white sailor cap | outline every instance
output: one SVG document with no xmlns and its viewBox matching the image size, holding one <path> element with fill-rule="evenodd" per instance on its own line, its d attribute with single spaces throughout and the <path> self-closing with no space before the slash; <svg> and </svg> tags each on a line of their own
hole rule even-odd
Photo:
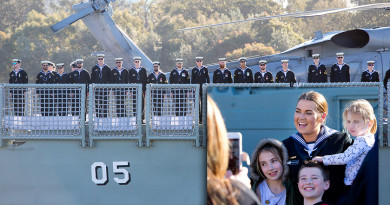
<svg viewBox="0 0 390 205">
<path fill-rule="evenodd" d="M 152 63 L 153 65 L 156 64 L 160 65 L 160 62 L 158 61 L 153 61 Z"/>
<path fill-rule="evenodd" d="M 141 60 L 141 57 L 134 57 L 133 60 Z"/>
<path fill-rule="evenodd" d="M 265 60 L 261 60 L 260 59 L 259 64 L 267 64 L 267 61 Z"/>
<path fill-rule="evenodd" d="M 74 61 L 70 63 L 70 67 L 76 67 L 76 61 Z"/>
<path fill-rule="evenodd" d="M 80 62 L 83 63 L 85 61 L 82 59 L 76 59 L 75 63 L 76 61 L 76 64 Z"/>
<path fill-rule="evenodd" d="M 49 61 L 41 61 L 41 64 L 49 64 Z"/>
<path fill-rule="evenodd" d="M 226 61 L 228 59 L 224 58 L 219 58 L 219 61 Z"/>
<path fill-rule="evenodd" d="M 281 60 L 281 63 L 288 63 L 290 61 L 287 59 L 283 59 L 285 60 Z"/>
<path fill-rule="evenodd" d="M 123 61 L 123 58 L 115 58 L 115 61 Z"/>
<path fill-rule="evenodd" d="M 181 58 L 176 58 L 176 62 L 183 62 L 183 59 Z"/>
<path fill-rule="evenodd" d="M 312 56 L 313 58 L 316 57 L 320 57 L 320 54 L 313 54 Z"/>
<path fill-rule="evenodd" d="M 56 64 L 50 61 L 48 61 L 48 64 L 52 66 L 53 66 L 55 65 Z"/>
<path fill-rule="evenodd" d="M 203 60 L 203 57 L 195 57 L 196 60 Z"/>
<path fill-rule="evenodd" d="M 96 57 L 104 57 L 105 55 L 106 54 L 100 53 L 96 55 L 98 56 Z"/>
<path fill-rule="evenodd" d="M 342 52 L 338 52 L 340 53 L 336 53 L 336 56 L 344 56 L 344 53 Z"/>
<path fill-rule="evenodd" d="M 242 57 L 238 59 L 240 60 L 238 61 L 246 61 L 246 57 Z"/>
<path fill-rule="evenodd" d="M 13 59 L 13 63 L 14 62 L 20 63 L 22 61 L 19 59 Z"/>
<path fill-rule="evenodd" d="M 367 64 L 375 64 L 375 61 L 367 61 Z"/>
<path fill-rule="evenodd" d="M 59 66 L 64 66 L 64 63 L 60 63 L 56 64 L 57 68 Z"/>
</svg>

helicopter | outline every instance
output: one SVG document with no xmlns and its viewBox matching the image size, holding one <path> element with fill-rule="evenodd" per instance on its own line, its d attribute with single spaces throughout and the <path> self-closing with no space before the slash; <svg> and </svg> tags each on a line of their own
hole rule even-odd
<svg viewBox="0 0 390 205">
<path fill-rule="evenodd" d="M 356 29 L 345 31 L 335 31 L 324 34 L 320 31 L 315 32 L 315 37 L 311 40 L 303 43 L 280 53 L 266 56 L 255 56 L 247 58 L 247 66 L 251 68 L 254 73 L 260 70 L 258 65 L 259 60 L 267 60 L 267 69 L 275 76 L 278 71 L 281 70 L 281 60 L 285 59 L 289 59 L 289 68 L 294 72 L 298 82 L 307 82 L 307 70 L 309 65 L 313 64 L 312 57 L 313 54 L 321 54 L 320 63 L 326 65 L 328 76 L 328 83 L 330 76 L 330 69 L 332 65 L 336 63 L 336 52 L 344 52 L 345 63 L 349 64 L 350 68 L 350 76 L 351 82 L 360 82 L 361 73 L 366 70 L 366 62 L 375 60 L 375 67 L 382 79 L 387 69 L 390 68 L 390 42 L 386 41 L 386 37 L 390 35 L 390 27 L 384 27 L 382 28 Z M 89 1 L 72 6 L 76 13 L 51 26 L 53 31 L 57 32 L 69 25 L 81 19 L 85 24 L 93 35 L 100 43 L 104 49 L 106 54 L 107 62 L 112 62 L 115 57 L 120 56 L 124 58 L 124 66 L 129 68 L 133 57 L 138 56 L 142 57 L 143 64 L 148 71 L 152 72 L 152 62 L 142 51 L 115 23 L 112 18 L 113 12 L 110 3 L 116 0 L 89 0 Z M 296 17 L 294 18 L 310 17 L 346 11 L 376 9 L 390 9 L 390 3 L 378 3 L 345 8 L 331 9 L 312 11 L 308 11 L 290 14 L 286 14 L 256 18 L 196 27 L 180 29 L 179 31 L 184 31 L 194 29 L 198 29 L 228 24 L 259 20 L 266 20 L 274 18 Z M 231 69 L 239 67 L 239 60 L 231 60 L 227 63 L 227 67 Z M 207 64 L 211 77 L 213 73 L 220 66 L 217 64 Z"/>
</svg>

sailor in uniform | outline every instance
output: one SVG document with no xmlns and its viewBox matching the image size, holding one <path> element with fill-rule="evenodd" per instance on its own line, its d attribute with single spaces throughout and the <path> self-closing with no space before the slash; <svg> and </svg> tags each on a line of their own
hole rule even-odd
<svg viewBox="0 0 390 205">
<path fill-rule="evenodd" d="M 260 71 L 256 72 L 254 78 L 254 83 L 272 83 L 274 82 L 273 77 L 271 72 L 266 70 L 267 65 L 267 61 L 265 60 L 260 60 L 259 63 Z"/>
<path fill-rule="evenodd" d="M 141 109 L 142 115 L 142 119 L 144 119 L 144 99 L 146 87 L 147 79 L 147 72 L 145 68 L 141 66 L 141 57 L 135 57 L 133 58 L 134 62 L 134 67 L 132 67 L 129 71 L 129 83 L 132 84 L 142 84 L 142 105 Z M 133 98 L 133 116 L 136 116 L 137 112 L 137 101 L 136 94 L 138 93 L 132 92 L 131 93 L 131 94 Z"/>
<path fill-rule="evenodd" d="M 22 88 L 13 88 L 15 89 L 10 89 L 11 98 L 13 103 L 14 111 L 14 115 L 17 116 L 23 116 L 24 114 L 25 97 L 26 89 Z M 28 76 L 27 72 L 23 70 L 20 66 L 21 66 L 21 60 L 19 59 L 13 59 L 12 65 L 14 69 L 10 72 L 9 83 L 12 84 L 28 84 Z"/>
<path fill-rule="evenodd" d="M 94 84 L 110 84 L 111 82 L 111 70 L 104 62 L 104 54 L 97 54 L 97 59 L 98 63 L 93 67 L 92 66 L 91 79 L 91 83 Z M 107 117 L 108 113 L 108 103 L 109 92 L 108 88 L 95 88 L 95 112 L 97 117 Z"/>
<path fill-rule="evenodd" d="M 344 53 L 339 52 L 341 53 L 336 53 L 338 62 L 331 67 L 330 83 L 331 82 L 350 82 L 350 69 L 349 65 L 343 62 L 344 58 Z"/>
<path fill-rule="evenodd" d="M 202 85 L 205 83 L 210 83 L 210 79 L 208 70 L 207 68 L 203 66 L 203 57 L 196 57 L 195 59 L 197 64 L 192 70 L 192 76 L 191 83 L 194 84 L 199 84 L 199 112 L 202 113 L 202 107 L 201 105 L 203 97 L 203 92 Z M 202 114 L 200 114 L 199 116 L 200 124 L 202 121 Z"/>
<path fill-rule="evenodd" d="M 296 83 L 296 78 L 294 72 L 289 69 L 288 68 L 288 64 L 289 60 L 281 60 L 282 70 L 277 73 L 275 78 L 275 82 L 278 83 L 290 83 L 290 86 L 293 86 L 294 83 Z"/>
<path fill-rule="evenodd" d="M 253 83 L 253 73 L 251 69 L 252 68 L 247 67 L 246 64 L 246 59 L 245 57 L 241 57 L 239 60 L 240 64 L 240 67 L 235 70 L 234 75 L 234 83 Z"/>
<path fill-rule="evenodd" d="M 156 61 L 154 62 L 153 63 L 153 72 L 149 74 L 147 81 L 148 84 L 168 84 L 167 79 L 164 73 L 161 72 L 160 67 L 160 62 Z M 156 90 L 152 90 L 152 100 L 154 109 L 153 114 L 156 116 L 161 116 L 162 112 L 162 104 L 163 98 L 166 98 L 165 94 L 166 94 L 165 90 L 161 88 L 160 88 Z"/>
<path fill-rule="evenodd" d="M 36 90 L 37 94 L 39 95 L 41 107 L 41 115 L 44 116 L 53 116 L 54 114 L 54 103 L 53 101 L 54 97 L 54 93 L 52 89 L 53 88 L 41 88 Z M 56 83 L 54 74 L 49 71 L 49 61 L 41 61 L 42 69 L 44 69 L 40 72 L 39 72 L 36 78 L 36 84 L 52 84 Z"/>
<path fill-rule="evenodd" d="M 68 97 L 70 94 L 70 90 L 68 89 L 63 90 L 65 89 L 58 88 L 60 89 L 56 90 L 57 93 L 55 98 L 56 102 L 54 103 L 58 105 L 58 115 L 61 116 L 66 116 L 67 114 L 67 109 Z M 70 82 L 70 75 L 65 72 L 64 69 L 64 63 L 57 63 L 56 66 L 58 72 L 57 72 L 54 74 L 56 83 L 61 84 L 69 84 Z"/>
<path fill-rule="evenodd" d="M 172 84 L 190 84 L 190 77 L 188 72 L 183 67 L 183 59 L 179 58 L 177 59 L 176 60 L 176 68 L 171 71 L 169 79 L 169 83 Z M 180 88 L 178 89 L 172 89 L 172 95 L 174 99 L 175 103 L 175 115 L 178 116 L 185 116 L 186 112 L 187 112 L 186 101 L 187 90 L 185 89 Z"/>
<path fill-rule="evenodd" d="M 214 71 L 213 76 L 213 83 L 231 83 L 233 82 L 232 77 L 232 75 L 229 69 L 227 68 L 226 67 L 226 58 L 219 58 L 219 67 L 218 69 Z"/>
<path fill-rule="evenodd" d="M 48 61 L 48 71 L 51 72 L 55 77 L 57 73 L 56 70 L 55 63 L 54 63 L 50 61 Z"/>
<path fill-rule="evenodd" d="M 88 71 L 84 69 L 83 64 L 84 60 L 82 59 L 77 59 L 76 61 L 77 69 L 70 74 L 71 76 L 71 82 L 75 84 L 84 84 L 86 85 L 87 97 L 88 95 L 88 87 L 90 83 L 90 75 Z M 75 89 L 74 94 L 71 95 L 75 98 L 73 98 L 72 103 L 72 116 L 76 116 L 80 115 L 81 105 L 81 90 Z"/>
<path fill-rule="evenodd" d="M 124 68 L 123 67 L 123 58 L 115 58 L 115 61 L 116 67 L 111 71 L 111 75 L 112 83 L 117 84 L 124 84 L 128 83 L 129 79 L 128 69 Z M 129 90 L 125 88 L 114 88 L 113 91 L 115 95 L 116 99 L 116 109 L 117 117 L 125 117 L 126 115 L 125 102 L 126 94 Z"/>
<path fill-rule="evenodd" d="M 313 54 L 312 56 L 314 63 L 308 67 L 308 78 L 307 82 L 310 83 L 326 83 L 327 81 L 327 74 L 325 65 L 320 63 L 320 54 Z"/>
<path fill-rule="evenodd" d="M 362 73 L 361 78 L 361 82 L 379 82 L 379 73 L 375 70 L 374 69 L 375 61 L 367 61 L 367 70 Z"/>
</svg>

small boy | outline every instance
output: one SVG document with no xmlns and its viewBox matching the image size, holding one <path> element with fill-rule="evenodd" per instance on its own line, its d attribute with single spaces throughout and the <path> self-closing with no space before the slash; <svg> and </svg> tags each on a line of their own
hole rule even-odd
<svg viewBox="0 0 390 205">
<path fill-rule="evenodd" d="M 298 188 L 304 199 L 304 205 L 329 205 L 329 203 L 322 201 L 322 197 L 325 191 L 329 188 L 330 184 L 329 177 L 329 170 L 323 165 L 315 161 L 306 161 L 299 170 L 298 175 Z"/>
</svg>

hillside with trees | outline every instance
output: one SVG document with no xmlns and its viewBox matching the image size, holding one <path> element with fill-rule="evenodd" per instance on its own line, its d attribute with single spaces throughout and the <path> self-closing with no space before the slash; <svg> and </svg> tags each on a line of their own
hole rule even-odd
<svg viewBox="0 0 390 205">
<path fill-rule="evenodd" d="M 134 2 L 123 0 L 118 0 L 112 4 L 114 13 L 113 18 L 118 25 L 149 57 L 152 61 L 156 60 L 160 61 L 165 72 L 170 71 L 174 66 L 174 59 L 178 57 L 184 58 L 186 68 L 195 65 L 194 56 L 204 56 L 206 64 L 216 62 L 219 57 L 226 57 L 230 59 L 236 59 L 242 56 L 269 55 L 283 51 L 312 38 L 315 31 L 321 30 L 325 32 L 382 26 L 390 26 L 390 12 L 383 10 L 360 11 L 340 13 L 308 18 L 287 18 L 226 25 L 217 27 L 186 31 L 177 31 L 181 28 L 224 22 L 249 18 L 313 10 L 318 10 L 373 3 L 380 1 L 358 0 L 347 1 L 343 0 L 300 0 L 279 1 L 265 0 L 216 0 L 212 1 L 200 0 L 142 0 Z M 22 66 L 29 74 L 30 83 L 35 82 L 35 76 L 41 69 L 40 60 L 48 60 L 58 63 L 65 63 L 66 71 L 70 72 L 69 63 L 73 60 L 80 58 L 85 58 L 85 67 L 89 70 L 95 63 L 95 57 L 91 56 L 91 52 L 103 50 L 99 44 L 88 30 L 81 20 L 54 34 L 49 27 L 73 13 L 71 5 L 79 3 L 75 0 L 4 0 L 0 7 L 1 16 L 0 23 L 0 83 L 7 83 L 12 59 L 17 58 L 22 59 Z"/>
</svg>

